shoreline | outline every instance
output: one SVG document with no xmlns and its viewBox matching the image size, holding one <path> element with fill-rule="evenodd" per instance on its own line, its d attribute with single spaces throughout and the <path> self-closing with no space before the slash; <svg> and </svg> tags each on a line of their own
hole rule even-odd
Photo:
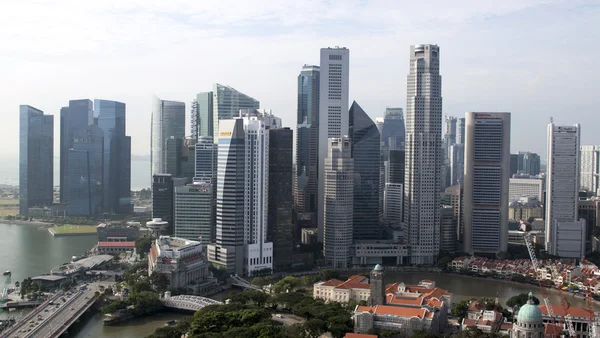
<svg viewBox="0 0 600 338">
<path fill-rule="evenodd" d="M 16 220 L 12 220 L 0 219 L 0 224 L 4 224 L 9 225 L 13 224 L 16 225 L 28 225 L 45 226 L 49 226 L 53 224 L 53 223 L 38 221 L 30 221 Z"/>
</svg>

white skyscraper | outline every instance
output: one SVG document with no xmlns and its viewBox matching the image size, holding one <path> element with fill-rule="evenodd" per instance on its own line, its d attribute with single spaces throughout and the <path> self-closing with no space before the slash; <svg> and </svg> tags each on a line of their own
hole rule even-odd
<svg viewBox="0 0 600 338">
<path fill-rule="evenodd" d="M 498 253 L 507 251 L 508 239 L 508 201 L 510 168 L 507 164 L 510 160 L 510 113 L 482 113 L 466 112 L 465 150 L 464 199 L 464 219 L 463 252 L 472 254 L 478 252 Z"/>
<path fill-rule="evenodd" d="M 581 146 L 580 185 L 580 188 L 585 190 L 591 194 L 598 195 L 600 187 L 600 183 L 599 179 L 600 173 L 600 146 L 589 145 L 585 146 Z"/>
<path fill-rule="evenodd" d="M 347 137 L 342 138 L 329 138 L 328 155 L 325 162 L 324 199 L 324 226 L 323 247 L 324 257 L 328 265 L 337 268 L 346 268 L 350 260 L 350 248 L 353 242 L 353 210 L 354 188 L 354 162 L 351 156 L 351 140 Z"/>
<path fill-rule="evenodd" d="M 441 170 L 443 154 L 441 140 L 442 117 L 441 77 L 439 73 L 439 47 L 435 45 L 412 45 L 410 49 L 410 70 L 407 81 L 406 139 L 405 175 L 404 186 L 404 221 L 408 232 L 405 236 L 411 248 L 411 264 L 433 264 L 439 252 L 440 234 L 440 202 Z"/>
<path fill-rule="evenodd" d="M 341 138 L 349 135 L 349 50 L 344 47 L 336 47 L 334 48 L 322 48 L 320 51 L 320 82 L 319 107 L 318 168 L 318 178 L 319 182 L 318 187 L 319 205 L 324 205 L 324 182 L 325 162 L 328 152 L 328 138 Z M 323 241 L 324 210 L 319 210 L 319 239 Z"/>
<path fill-rule="evenodd" d="M 580 126 L 577 124 L 573 126 L 555 126 L 552 121 L 548 126 L 548 156 L 546 186 L 546 249 L 551 254 L 563 257 L 580 258 L 585 254 L 585 220 L 578 220 L 578 208 L 580 148 Z"/>
</svg>

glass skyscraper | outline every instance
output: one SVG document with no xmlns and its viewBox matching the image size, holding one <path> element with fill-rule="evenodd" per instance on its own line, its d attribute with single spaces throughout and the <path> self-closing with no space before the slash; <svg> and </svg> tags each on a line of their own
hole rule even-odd
<svg viewBox="0 0 600 338">
<path fill-rule="evenodd" d="M 166 173 L 167 169 L 167 156 L 166 152 L 167 140 L 172 137 L 178 139 L 183 140 L 185 136 L 185 103 L 181 102 L 162 100 L 154 96 L 152 105 L 151 128 L 151 157 L 152 175 L 160 173 Z"/>
<path fill-rule="evenodd" d="M 19 148 L 19 212 L 22 216 L 28 214 L 28 208 L 34 206 L 51 205 L 53 200 L 53 172 L 54 116 L 50 115 L 44 115 L 43 111 L 27 105 L 20 105 Z"/>
<path fill-rule="evenodd" d="M 381 161 L 380 152 L 380 134 L 376 125 L 371 119 L 357 103 L 353 102 L 349 111 L 349 130 L 352 142 L 351 147 L 352 158 L 354 162 L 354 179 L 353 236 L 354 240 L 360 240 L 379 239 L 380 235 L 379 219 L 380 209 L 380 165 Z"/>
<path fill-rule="evenodd" d="M 296 169 L 295 186 L 295 201 L 297 216 L 298 218 L 309 222 L 311 228 L 317 228 L 318 182 L 318 136 L 320 69 L 318 66 L 308 65 L 304 65 L 298 79 L 298 99 L 297 118 Z"/>
<path fill-rule="evenodd" d="M 213 85 L 213 97 L 212 110 L 213 114 L 212 121 L 213 123 L 212 134 L 202 135 L 203 136 L 213 136 L 214 142 L 218 142 L 218 136 L 214 135 L 219 129 L 219 120 L 230 119 L 238 117 L 241 109 L 257 109 L 261 107 L 259 101 L 229 86 L 223 85 L 217 83 Z M 201 97 L 202 100 L 206 100 L 206 104 L 202 103 L 206 108 L 201 107 L 199 110 L 200 114 L 200 124 L 202 125 L 203 121 L 209 122 L 212 120 L 207 116 L 202 115 L 205 110 L 208 115 L 210 105 L 208 97 Z M 204 130 L 201 126 L 201 131 L 211 132 L 210 129 Z M 201 93 L 203 96 L 208 93 Z M 199 100 L 199 105 L 201 105 L 201 101 Z"/>
</svg>

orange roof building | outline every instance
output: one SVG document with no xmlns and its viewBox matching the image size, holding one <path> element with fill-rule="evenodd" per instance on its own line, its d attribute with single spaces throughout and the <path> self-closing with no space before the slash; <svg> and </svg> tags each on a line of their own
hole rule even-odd
<svg viewBox="0 0 600 338">
<path fill-rule="evenodd" d="M 416 331 L 423 331 L 438 334 L 444 331 L 447 325 L 447 310 L 443 311 L 438 311 L 424 307 L 411 307 L 391 305 L 378 305 L 374 306 L 357 306 L 354 313 L 354 317 L 355 331 L 366 332 L 373 328 L 403 332 L 410 336 Z"/>
</svg>

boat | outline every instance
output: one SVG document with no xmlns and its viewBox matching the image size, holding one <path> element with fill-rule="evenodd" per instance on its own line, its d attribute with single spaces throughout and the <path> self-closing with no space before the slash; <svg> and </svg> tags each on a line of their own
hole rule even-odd
<svg viewBox="0 0 600 338">
<path fill-rule="evenodd" d="M 167 321 L 165 324 L 165 326 L 173 326 L 177 324 L 177 321 L 175 320 L 169 320 L 171 321 Z"/>
<path fill-rule="evenodd" d="M 12 271 L 8 270 L 4 272 L 3 275 L 6 276 L 11 274 L 11 272 Z"/>
</svg>

